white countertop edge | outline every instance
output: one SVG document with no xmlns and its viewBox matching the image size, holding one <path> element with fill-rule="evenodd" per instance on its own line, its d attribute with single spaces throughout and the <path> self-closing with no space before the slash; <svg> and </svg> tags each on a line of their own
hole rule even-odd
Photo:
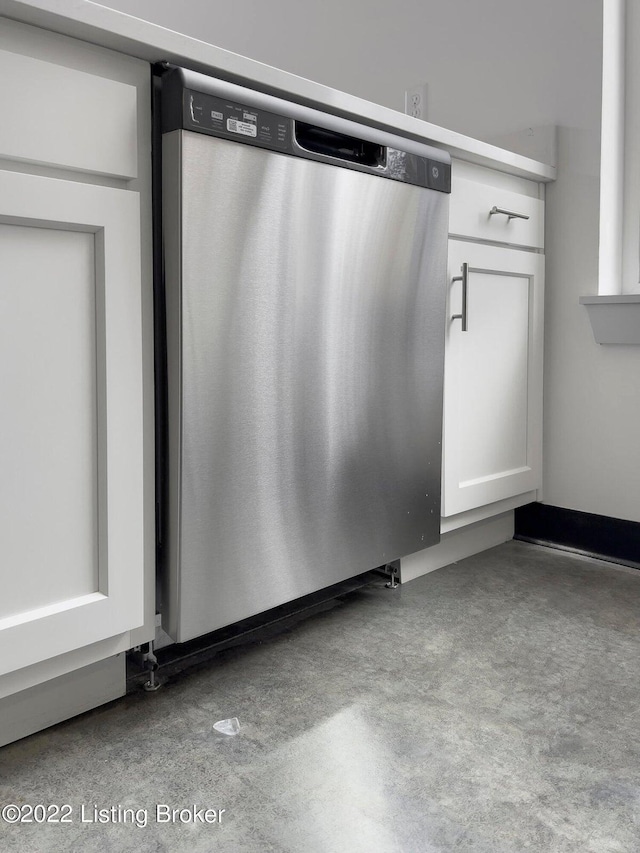
<svg viewBox="0 0 640 853">
<path fill-rule="evenodd" d="M 551 181 L 556 179 L 556 168 L 520 155 L 342 92 L 198 40 L 86 0 L 0 0 L 0 15 L 67 35 L 152 62 L 166 60 L 204 73 L 208 73 L 316 108 L 325 110 L 447 150 L 452 157 L 538 181 Z"/>
</svg>

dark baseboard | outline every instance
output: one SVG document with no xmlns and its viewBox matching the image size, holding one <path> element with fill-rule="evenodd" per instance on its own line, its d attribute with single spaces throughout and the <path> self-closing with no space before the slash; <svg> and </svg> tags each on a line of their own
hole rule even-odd
<svg viewBox="0 0 640 853">
<path fill-rule="evenodd" d="M 532 503 L 515 510 L 515 539 L 567 550 L 600 559 L 640 569 L 640 523 L 598 515 L 537 503 Z"/>
</svg>

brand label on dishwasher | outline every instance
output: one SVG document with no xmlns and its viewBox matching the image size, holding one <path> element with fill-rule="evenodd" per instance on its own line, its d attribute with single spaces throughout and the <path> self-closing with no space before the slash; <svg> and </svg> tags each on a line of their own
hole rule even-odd
<svg viewBox="0 0 640 853">
<path fill-rule="evenodd" d="M 229 118 L 227 121 L 227 130 L 231 132 L 253 137 L 257 137 L 257 129 L 256 125 L 251 123 Z"/>
</svg>

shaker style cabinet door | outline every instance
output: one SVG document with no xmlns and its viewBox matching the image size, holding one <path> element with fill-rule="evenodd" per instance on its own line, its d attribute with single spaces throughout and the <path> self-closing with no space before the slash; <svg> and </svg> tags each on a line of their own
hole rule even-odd
<svg viewBox="0 0 640 853">
<path fill-rule="evenodd" d="M 131 630 L 143 623 L 142 391 L 139 197 L 137 192 L 10 171 L 0 171 L 0 472 L 0 675 Z"/>
<path fill-rule="evenodd" d="M 445 354 L 443 475 L 443 516 L 449 516 L 535 489 L 541 481 L 542 383 L 543 283 L 544 257 L 540 254 L 460 241 L 449 240 L 447 319 Z"/>
</svg>

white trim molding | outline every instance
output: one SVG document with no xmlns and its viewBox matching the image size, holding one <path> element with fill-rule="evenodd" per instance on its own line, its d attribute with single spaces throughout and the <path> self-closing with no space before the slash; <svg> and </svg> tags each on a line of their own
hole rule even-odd
<svg viewBox="0 0 640 853">
<path fill-rule="evenodd" d="M 635 26 L 634 10 L 623 0 L 603 0 L 603 41 L 601 135 L 599 264 L 597 296 L 584 296 L 579 299 L 587 310 L 596 342 L 600 344 L 640 344 L 640 293 L 630 292 L 629 285 L 636 291 L 640 290 L 637 267 L 633 272 L 625 262 L 625 239 L 638 241 L 638 235 L 634 230 L 629 237 L 630 207 L 637 206 L 637 201 L 626 196 L 632 169 L 628 159 L 637 141 L 625 144 L 625 138 L 634 126 L 627 97 L 633 81 L 626 48 L 628 24 Z M 633 254 L 637 257 L 640 246 L 636 245 Z"/>
<path fill-rule="evenodd" d="M 626 0 L 603 0 L 603 51 L 602 74 L 601 144 L 600 195 L 600 234 L 598 295 L 616 295 L 622 292 L 622 242 L 624 213 L 625 105 L 625 34 Z"/>
</svg>

